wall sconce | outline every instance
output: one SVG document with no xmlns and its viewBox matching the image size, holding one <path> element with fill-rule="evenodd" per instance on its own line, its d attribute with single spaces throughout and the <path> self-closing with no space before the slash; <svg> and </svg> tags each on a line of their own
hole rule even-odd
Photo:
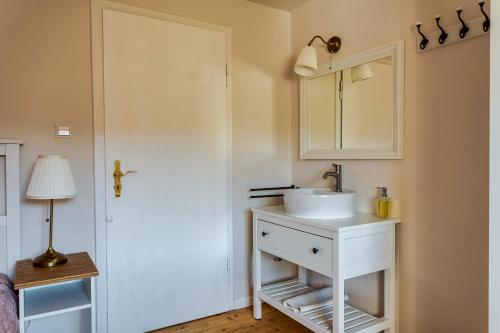
<svg viewBox="0 0 500 333">
<path fill-rule="evenodd" d="M 312 38 L 308 45 L 303 48 L 300 53 L 295 64 L 294 69 L 295 73 L 301 76 L 310 76 L 316 73 L 317 69 L 317 58 L 316 49 L 313 47 L 311 45 L 316 38 L 319 38 L 327 47 L 328 52 L 332 55 L 340 50 L 341 44 L 341 39 L 336 36 L 331 37 L 327 42 L 321 36 L 317 35 Z"/>
</svg>

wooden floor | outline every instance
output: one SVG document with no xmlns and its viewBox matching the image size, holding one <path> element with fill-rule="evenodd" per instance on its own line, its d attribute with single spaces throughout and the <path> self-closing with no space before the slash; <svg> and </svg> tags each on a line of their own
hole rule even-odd
<svg viewBox="0 0 500 333">
<path fill-rule="evenodd" d="M 179 333 L 183 332 L 196 333 L 218 333 L 222 332 L 226 333 L 230 332 L 235 333 L 269 333 L 273 332 L 296 333 L 310 333 L 311 331 L 268 305 L 264 304 L 262 309 L 263 315 L 261 320 L 255 320 L 253 317 L 253 307 L 228 312 L 210 317 L 154 331 L 156 333 Z"/>
</svg>

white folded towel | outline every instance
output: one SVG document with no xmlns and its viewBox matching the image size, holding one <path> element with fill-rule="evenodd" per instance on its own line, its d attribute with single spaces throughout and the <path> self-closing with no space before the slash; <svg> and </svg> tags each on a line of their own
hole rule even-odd
<svg viewBox="0 0 500 333">
<path fill-rule="evenodd" d="M 287 299 L 283 301 L 283 305 L 296 313 L 301 313 L 309 311 L 330 305 L 333 305 L 333 288 L 331 287 L 324 288 L 303 294 Z M 348 296 L 344 294 L 344 301 L 348 301 Z"/>
</svg>

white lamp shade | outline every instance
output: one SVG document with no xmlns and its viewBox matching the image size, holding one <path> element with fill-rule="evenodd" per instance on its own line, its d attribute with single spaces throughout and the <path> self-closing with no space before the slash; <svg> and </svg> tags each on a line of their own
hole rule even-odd
<svg viewBox="0 0 500 333">
<path fill-rule="evenodd" d="M 372 78 L 373 74 L 369 64 L 361 64 L 361 65 L 351 68 L 351 81 L 352 83 Z"/>
<path fill-rule="evenodd" d="M 295 73 L 301 76 L 310 76 L 316 73 L 317 69 L 317 58 L 316 49 L 311 46 L 305 46 L 301 51 L 295 64 L 294 69 Z"/>
<path fill-rule="evenodd" d="M 64 199 L 73 197 L 77 194 L 76 189 L 72 175 L 70 166 L 67 158 L 61 156 L 51 155 L 40 155 L 36 162 L 28 188 L 26 194 L 26 198 L 31 199 L 47 200 L 48 199 Z"/>
</svg>

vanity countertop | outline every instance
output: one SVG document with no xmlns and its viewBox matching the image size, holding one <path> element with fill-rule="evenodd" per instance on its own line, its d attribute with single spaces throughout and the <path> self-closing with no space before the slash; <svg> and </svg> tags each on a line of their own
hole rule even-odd
<svg viewBox="0 0 500 333">
<path fill-rule="evenodd" d="M 253 208 L 251 211 L 257 214 L 265 214 L 277 218 L 329 231 L 338 232 L 342 232 L 360 229 L 370 226 L 379 225 L 395 224 L 401 222 L 401 218 L 393 218 L 381 219 L 372 214 L 356 212 L 354 216 L 346 218 L 329 219 L 307 218 L 303 218 L 290 215 L 286 213 L 284 205 L 272 206 Z"/>
</svg>

